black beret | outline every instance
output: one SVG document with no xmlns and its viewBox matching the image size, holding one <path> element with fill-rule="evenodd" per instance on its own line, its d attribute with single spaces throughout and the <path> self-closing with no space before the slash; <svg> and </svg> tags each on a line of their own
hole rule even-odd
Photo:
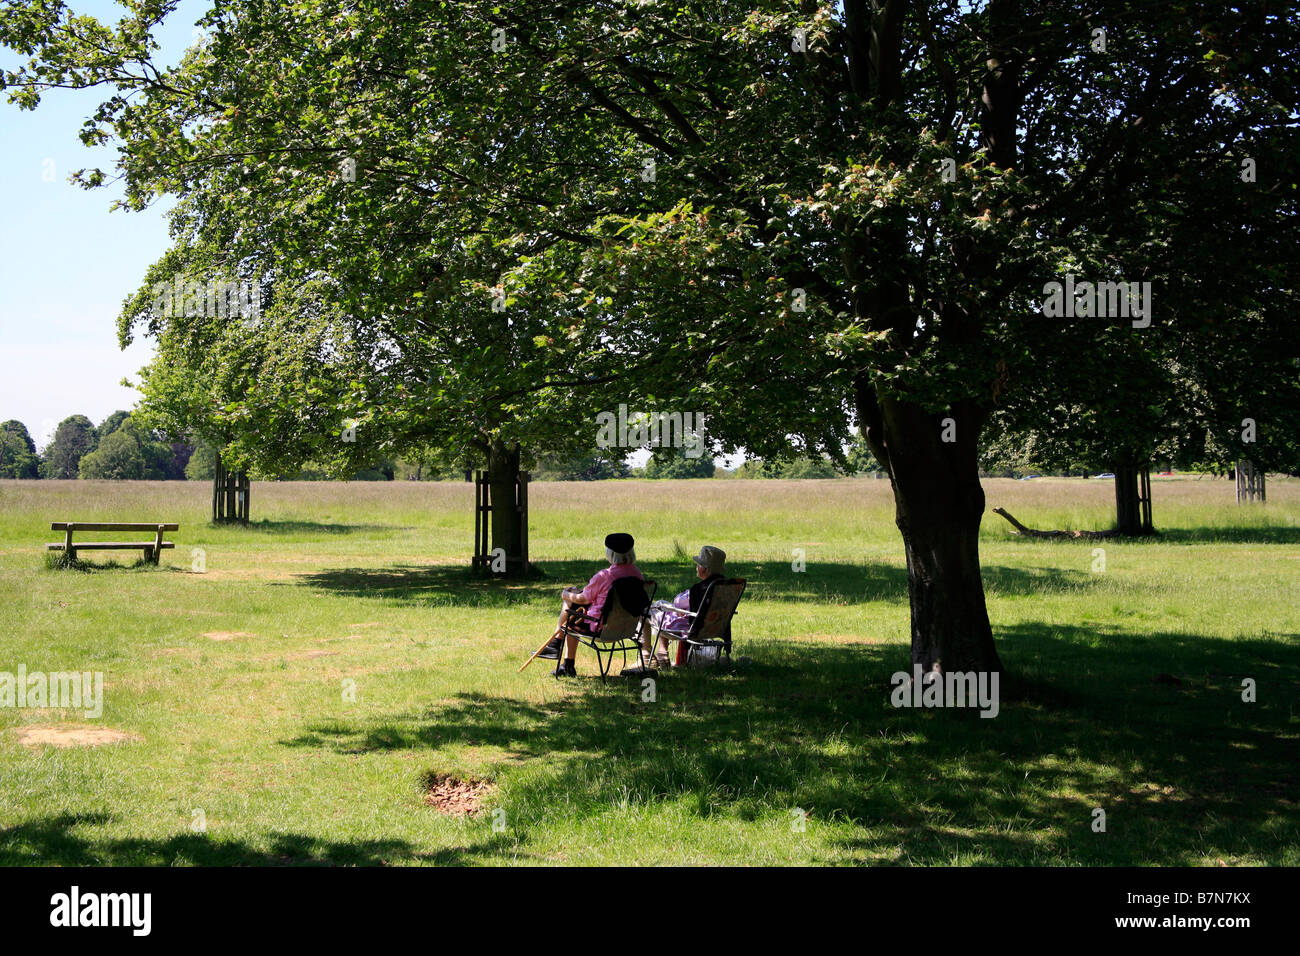
<svg viewBox="0 0 1300 956">
<path fill-rule="evenodd" d="M 634 546 L 634 539 L 630 534 L 622 533 L 610 533 L 605 539 L 605 547 L 618 554 L 623 554 L 632 550 Z"/>
</svg>

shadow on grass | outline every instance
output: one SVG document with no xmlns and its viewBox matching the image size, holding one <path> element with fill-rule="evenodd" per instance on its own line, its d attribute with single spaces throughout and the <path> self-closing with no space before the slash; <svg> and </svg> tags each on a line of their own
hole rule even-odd
<svg viewBox="0 0 1300 956">
<path fill-rule="evenodd" d="M 332 842 L 297 833 L 273 832 L 268 835 L 269 849 L 256 848 L 242 841 L 216 838 L 210 835 L 185 833 L 162 839 L 120 838 L 96 839 L 92 828 L 117 822 L 113 816 L 103 813 L 81 814 L 62 813 L 0 830 L 0 866 L 26 866 L 56 863 L 66 866 L 140 865 L 174 865 L 179 862 L 217 866 L 361 866 L 420 861 L 450 866 L 499 851 L 506 839 L 496 834 L 466 846 L 443 849 L 428 854 L 419 852 L 406 840 L 356 840 Z"/>
<path fill-rule="evenodd" d="M 1154 535 L 1124 536 L 1100 539 L 1058 537 L 1050 538 L 1037 538 L 1014 533 L 1007 529 L 1007 534 L 990 540 L 1018 542 L 1039 547 L 1123 544 L 1208 544 L 1218 543 L 1241 544 L 1276 544 L 1281 545 L 1300 544 L 1300 527 L 1273 525 L 1260 526 L 1208 526 L 1193 528 L 1156 528 Z"/>
<path fill-rule="evenodd" d="M 582 586 L 601 565 L 583 561 L 540 562 L 547 578 L 526 580 L 475 577 L 465 565 L 396 565 L 387 567 L 329 569 L 296 576 L 292 584 L 275 583 L 271 586 L 307 586 L 342 595 L 426 606 L 500 607 L 535 602 L 554 603 L 563 586 Z M 794 602 L 809 601 L 839 605 L 907 601 L 907 576 L 904 567 L 882 563 L 860 564 L 821 562 L 809 564 L 806 571 L 796 572 L 785 562 L 746 565 L 738 562 L 729 566 L 729 574 L 748 580 L 747 598 Z M 990 593 L 1015 596 L 1031 596 L 1053 591 L 1076 590 L 1097 587 L 1097 576 L 1086 572 L 1047 567 L 1029 568 L 985 566 L 984 581 Z M 644 577 L 658 581 L 657 598 L 670 598 L 696 581 L 690 567 L 671 562 L 638 562 Z"/>
<path fill-rule="evenodd" d="M 656 701 L 643 703 L 641 682 L 579 680 L 579 691 L 550 704 L 485 693 L 467 693 L 418 714 L 316 723 L 285 745 L 354 754 L 404 750 L 435 753 L 447 746 L 499 748 L 512 756 L 497 766 L 502 804 L 520 830 L 576 823 L 632 806 L 685 808 L 688 814 L 762 822 L 774 835 L 787 833 L 793 808 L 807 810 L 810 826 L 844 823 L 827 838 L 834 859 L 860 862 L 1137 865 L 1198 863 L 1209 855 L 1276 862 L 1300 843 L 1299 783 L 1292 712 L 1300 684 L 1300 636 L 1232 641 L 1178 634 L 1138 635 L 1063 627 L 1021 626 L 1000 633 L 1004 660 L 1015 677 L 1003 684 L 999 716 L 984 720 L 976 711 L 895 709 L 890 702 L 890 674 L 907 667 L 906 650 L 897 646 L 750 645 L 758 664 L 730 673 L 670 672 L 658 677 Z M 1259 703 L 1241 701 L 1243 677 L 1258 680 Z M 1093 808 L 1108 812 L 1107 833 L 1092 832 Z"/>
<path fill-rule="evenodd" d="M 1214 543 L 1263 544 L 1280 544 L 1285 545 L 1300 544 L 1300 527 L 1288 526 L 1256 526 L 1216 527 L 1208 526 L 1196 528 L 1157 530 L 1157 534 L 1153 540 L 1164 543 L 1187 544 Z"/>
<path fill-rule="evenodd" d="M 235 523 L 208 524 L 209 528 L 240 530 L 270 534 L 289 534 L 304 533 L 330 535 L 342 535 L 365 532 L 396 531 L 410 530 L 409 526 L 371 524 L 349 524 L 327 523 L 297 520 L 277 520 L 263 519 L 243 525 Z"/>
<path fill-rule="evenodd" d="M 641 682 L 578 680 L 561 699 L 544 703 L 498 693 L 465 693 L 415 712 L 314 722 L 282 745 L 358 756 L 409 751 L 420 768 L 438 767 L 440 750 L 482 748 L 508 755 L 487 767 L 510 823 L 506 834 L 468 833 L 463 845 L 425 851 L 402 839 L 331 841 L 300 833 L 271 831 L 263 846 L 187 833 L 156 839 L 98 836 L 94 830 L 120 822 L 114 814 L 52 814 L 0 830 L 0 864 L 378 865 L 407 862 L 503 864 L 518 860 L 535 833 L 592 826 L 607 830 L 629 809 L 665 815 L 695 858 L 717 845 L 719 860 L 739 832 L 772 842 L 806 839 L 822 862 L 1138 865 L 1293 861 L 1300 838 L 1294 711 L 1300 685 L 1300 634 L 1232 641 L 1184 634 L 1025 625 L 999 631 L 1003 658 L 1015 678 L 1003 684 L 998 717 L 984 720 L 975 711 L 895 709 L 890 702 L 890 675 L 907 666 L 905 646 L 755 643 L 745 649 L 757 662 L 738 671 L 661 673 L 654 702 L 643 701 Z M 791 814 L 797 807 L 808 814 L 807 835 L 791 833 Z M 1241 681 L 1258 681 L 1258 703 L 1241 701 Z M 1094 808 L 1107 811 L 1107 832 L 1092 832 Z M 639 831 L 630 824 L 624 839 L 634 847 Z M 735 821 L 747 821 L 758 829 L 737 832 Z"/>
<path fill-rule="evenodd" d="M 77 557 L 71 557 L 63 552 L 46 552 L 44 565 L 47 571 L 73 571 L 85 573 L 96 571 L 113 571 L 158 570 L 161 565 L 156 565 L 142 557 L 130 563 L 123 563 L 115 559 L 99 562 L 93 562 Z"/>
</svg>

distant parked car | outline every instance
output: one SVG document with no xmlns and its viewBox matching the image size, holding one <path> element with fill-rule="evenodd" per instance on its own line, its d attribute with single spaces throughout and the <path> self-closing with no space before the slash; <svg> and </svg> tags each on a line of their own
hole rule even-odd
<svg viewBox="0 0 1300 956">
<path fill-rule="evenodd" d="M 1021 477 L 1019 480 L 1028 480 L 1041 478 L 1042 476 L 1038 474 L 1029 474 Z"/>
<path fill-rule="evenodd" d="M 1092 476 L 1095 479 L 1111 479 L 1115 478 L 1114 473 L 1106 472 Z"/>
</svg>

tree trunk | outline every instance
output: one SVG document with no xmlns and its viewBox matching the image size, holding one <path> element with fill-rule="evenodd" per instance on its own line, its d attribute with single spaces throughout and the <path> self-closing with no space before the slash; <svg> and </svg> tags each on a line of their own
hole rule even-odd
<svg viewBox="0 0 1300 956">
<path fill-rule="evenodd" d="M 1116 508 L 1116 530 L 1120 535 L 1137 536 L 1149 534 L 1154 531 L 1151 518 L 1149 495 L 1149 471 L 1132 465 L 1119 465 L 1114 467 Z"/>
<path fill-rule="evenodd" d="M 493 441 L 490 452 L 488 474 L 490 500 L 492 507 L 490 514 L 490 546 L 493 553 L 502 548 L 506 557 L 506 574 L 522 574 L 526 572 L 523 550 L 525 516 L 515 503 L 520 472 L 520 451 L 518 445 L 510 447 L 499 441 Z"/>
<path fill-rule="evenodd" d="M 1002 665 L 994 643 L 983 591 L 977 538 L 986 500 L 978 475 L 978 439 L 992 403 L 1001 384 L 990 372 L 988 398 L 956 400 L 947 413 L 934 414 L 914 404 L 875 391 L 865 373 L 854 379 L 855 402 L 863 435 L 892 484 L 907 562 L 911 616 L 912 662 L 926 672 L 1001 672 Z M 917 302 L 937 292 L 940 321 L 926 313 L 925 325 L 945 347 L 966 348 L 979 341 L 987 319 L 958 296 L 947 298 L 940 287 L 923 288 L 923 279 L 902 272 L 913 240 L 901 218 L 879 217 L 865 226 L 841 220 L 841 257 L 850 289 L 850 307 L 872 332 L 892 334 L 900 349 L 915 341 L 918 325 Z M 869 98 L 881 117 L 905 114 L 903 64 L 905 2 L 872 3 L 846 0 L 844 7 L 849 44 L 849 71 L 852 88 L 862 99 Z M 988 9 L 988 47 L 981 99 L 983 142 L 993 163 L 1007 170 L 1017 167 L 1017 120 L 1021 94 L 1017 57 L 1004 52 L 1014 49 L 1020 11 L 1016 0 L 993 0 Z M 986 239 L 971 235 L 955 253 L 966 276 L 982 279 L 995 273 L 1003 249 Z M 884 158 L 904 167 L 909 161 L 905 146 L 912 131 L 903 128 Z"/>
<path fill-rule="evenodd" d="M 986 499 L 978 475 L 977 441 L 984 415 L 973 405 L 961 403 L 948 415 L 933 415 L 914 405 L 867 395 L 867 388 L 858 387 L 860 421 L 871 424 L 873 448 L 890 478 L 896 502 L 896 521 L 903 538 L 907 562 L 911 620 L 912 663 L 927 673 L 957 671 L 1002 672 L 1002 665 L 993 640 L 983 589 L 978 539 Z"/>
</svg>

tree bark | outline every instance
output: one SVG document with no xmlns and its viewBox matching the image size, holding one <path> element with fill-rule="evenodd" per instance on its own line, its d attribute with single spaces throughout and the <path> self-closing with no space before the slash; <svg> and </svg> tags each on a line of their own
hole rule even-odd
<svg viewBox="0 0 1300 956">
<path fill-rule="evenodd" d="M 912 663 L 926 672 L 971 671 L 1002 672 L 1002 665 L 994 643 L 984 595 L 979 554 L 978 535 L 986 500 L 978 476 L 977 440 L 984 414 L 972 404 L 961 403 L 948 415 L 934 415 L 906 402 L 864 394 L 867 389 L 858 387 L 860 422 L 878 422 L 884 447 L 882 465 L 890 476 L 896 503 L 896 521 L 903 538 L 907 563 L 911 622 Z M 953 418 L 952 427 L 945 426 L 944 418 Z"/>
</svg>

